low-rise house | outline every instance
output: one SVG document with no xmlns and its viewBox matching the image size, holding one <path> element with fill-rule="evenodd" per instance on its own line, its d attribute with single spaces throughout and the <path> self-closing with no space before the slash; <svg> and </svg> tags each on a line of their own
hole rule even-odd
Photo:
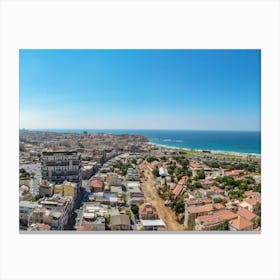
<svg viewBox="0 0 280 280">
<path fill-rule="evenodd" d="M 213 184 L 214 181 L 211 179 L 212 180 L 208 179 L 203 179 L 199 180 L 200 183 L 203 188 L 210 188 Z"/>
<path fill-rule="evenodd" d="M 189 162 L 189 168 L 193 171 L 195 171 L 201 169 L 201 166 L 194 162 Z"/>
<path fill-rule="evenodd" d="M 47 231 L 51 230 L 51 226 L 47 224 L 43 223 L 34 223 L 30 225 L 27 230 L 30 231 Z"/>
<path fill-rule="evenodd" d="M 140 182 L 136 181 L 130 181 L 128 182 L 127 183 L 127 190 L 129 198 L 129 204 L 136 204 L 144 200 L 144 195 L 140 189 Z"/>
<path fill-rule="evenodd" d="M 182 194 L 184 190 L 183 186 L 178 184 L 179 185 L 176 185 L 174 189 L 172 191 L 173 195 L 176 197 L 181 194 Z"/>
<path fill-rule="evenodd" d="M 242 217 L 249 221 L 254 222 L 257 217 L 257 215 L 256 215 L 245 208 L 241 208 L 235 213 L 238 215 L 241 217 Z"/>
<path fill-rule="evenodd" d="M 257 215 L 260 215 L 261 211 L 261 199 L 259 198 L 248 198 L 239 203 L 239 207 L 244 208 Z"/>
<path fill-rule="evenodd" d="M 129 216 L 124 214 L 125 215 L 120 214 L 122 215 L 114 215 L 110 216 L 110 229 L 113 230 L 129 230 L 131 229 L 131 225 L 130 221 Z"/>
<path fill-rule="evenodd" d="M 159 218 L 158 215 L 156 208 L 149 203 L 143 203 L 143 204 L 139 206 L 139 215 L 140 219 L 157 219 Z"/>
<path fill-rule="evenodd" d="M 201 205 L 209 204 L 213 201 L 211 199 L 207 198 L 201 198 L 197 199 L 187 199 L 185 200 L 186 204 L 186 207 L 190 206 L 194 206 Z"/>
<path fill-rule="evenodd" d="M 239 218 L 233 220 L 229 222 L 229 230 L 234 231 L 252 231 L 253 229 L 253 223 L 250 221 L 246 219 L 241 216 L 237 217 Z"/>
<path fill-rule="evenodd" d="M 223 221 L 222 218 L 213 214 L 212 215 L 208 215 L 198 216 L 195 220 L 195 230 L 200 231 L 217 230 L 221 225 Z"/>
<path fill-rule="evenodd" d="M 231 177 L 236 178 L 244 173 L 244 171 L 242 170 L 235 170 L 225 169 L 227 170 L 223 170 L 224 176 L 228 176 Z"/>
<path fill-rule="evenodd" d="M 198 216 L 201 216 L 211 214 L 215 211 L 216 214 L 219 211 L 229 211 L 224 209 L 225 208 L 222 204 L 218 203 L 215 204 L 206 204 L 202 205 L 185 207 L 185 220 L 184 224 L 186 228 L 188 228 L 188 224 L 190 220 L 194 221 Z M 225 212 L 223 213 L 227 213 L 229 212 Z M 224 212 L 219 212 L 222 213 Z"/>
<path fill-rule="evenodd" d="M 103 191 L 104 183 L 102 178 L 98 177 L 93 177 L 93 178 L 90 184 L 92 192 L 101 192 Z"/>
<path fill-rule="evenodd" d="M 251 198 L 260 199 L 261 198 L 261 194 L 257 192 L 255 192 L 251 190 L 249 191 L 245 191 L 244 194 L 245 194 L 247 198 Z"/>
<path fill-rule="evenodd" d="M 166 226 L 164 222 L 160 219 L 151 219 L 153 220 L 145 219 L 140 219 L 141 226 L 142 226 L 145 231 L 150 231 L 165 230 Z"/>
</svg>

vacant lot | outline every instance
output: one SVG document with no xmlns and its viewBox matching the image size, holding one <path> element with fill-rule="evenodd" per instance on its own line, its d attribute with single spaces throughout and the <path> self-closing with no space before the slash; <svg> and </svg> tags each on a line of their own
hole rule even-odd
<svg viewBox="0 0 280 280">
<path fill-rule="evenodd" d="M 157 183 L 156 179 L 154 178 L 152 174 L 148 169 L 145 162 L 141 164 L 140 169 L 145 171 L 146 172 L 142 172 L 142 179 L 143 183 L 141 184 L 142 190 L 144 194 L 146 202 L 148 202 L 152 204 L 157 210 L 159 216 L 164 222 L 166 224 L 167 230 L 174 231 L 179 231 L 184 230 L 184 226 L 180 224 L 176 221 L 176 217 L 174 212 L 168 207 L 165 206 L 164 203 L 163 199 L 160 198 L 155 187 Z"/>
</svg>

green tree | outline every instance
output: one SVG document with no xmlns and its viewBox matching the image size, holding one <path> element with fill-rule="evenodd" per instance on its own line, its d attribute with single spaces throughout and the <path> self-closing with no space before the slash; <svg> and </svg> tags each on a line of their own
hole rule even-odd
<svg viewBox="0 0 280 280">
<path fill-rule="evenodd" d="M 198 179 L 205 179 L 205 174 L 204 169 L 201 169 L 197 171 L 197 175 Z"/>
<path fill-rule="evenodd" d="M 220 203 L 224 200 L 220 197 L 214 197 L 213 200 L 214 203 Z"/>
<path fill-rule="evenodd" d="M 131 204 L 130 209 L 131 207 L 131 210 L 134 215 L 138 215 L 139 207 L 135 204 Z"/>
<path fill-rule="evenodd" d="M 152 172 L 155 177 L 159 177 L 159 168 L 157 167 L 155 167 Z"/>
</svg>

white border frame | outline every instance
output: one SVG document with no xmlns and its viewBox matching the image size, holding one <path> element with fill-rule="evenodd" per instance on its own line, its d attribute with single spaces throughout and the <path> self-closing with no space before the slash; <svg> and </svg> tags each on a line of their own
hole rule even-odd
<svg viewBox="0 0 280 280">
<path fill-rule="evenodd" d="M 1 246 L 1 279 L 144 279 L 279 279 L 279 185 L 279 59 L 279 2 L 275 0 L 215 1 L 210 0 L 204 1 L 156 1 L 52 1 L 1 0 L 1 7 L 1 100 L 1 186 Z M 245 48 L 262 50 L 262 177 L 263 181 L 262 206 L 262 234 L 256 235 L 102 235 L 20 235 L 18 231 L 18 196 L 17 189 L 18 151 L 18 104 L 18 49 L 25 48 L 161 48 L 210 49 Z"/>
</svg>

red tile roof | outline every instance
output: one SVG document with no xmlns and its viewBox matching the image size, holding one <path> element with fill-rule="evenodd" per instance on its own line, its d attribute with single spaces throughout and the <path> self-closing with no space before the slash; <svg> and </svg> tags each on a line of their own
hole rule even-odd
<svg viewBox="0 0 280 280">
<path fill-rule="evenodd" d="M 204 179 L 200 179 L 202 180 L 199 180 L 201 184 L 205 184 L 209 185 L 213 183 L 214 180 Z"/>
<path fill-rule="evenodd" d="M 223 210 L 219 210 L 215 212 L 215 215 L 220 217 L 223 220 L 230 220 L 234 219 L 238 217 L 238 215 L 229 210 L 225 209 L 221 209 Z"/>
<path fill-rule="evenodd" d="M 210 190 L 216 193 L 220 193 L 218 194 L 224 193 L 224 190 L 223 190 L 216 186 L 212 186 L 211 185 Z"/>
<path fill-rule="evenodd" d="M 91 183 L 91 187 L 96 188 L 101 188 L 101 190 L 103 186 L 103 182 L 100 180 L 92 180 Z"/>
<path fill-rule="evenodd" d="M 232 226 L 238 230 L 244 230 L 248 229 L 248 230 L 252 229 L 253 223 L 242 217 L 237 217 L 239 218 L 235 219 L 230 223 L 231 225 Z"/>
<path fill-rule="evenodd" d="M 247 202 L 247 203 L 252 205 L 253 206 L 257 205 L 256 204 L 261 202 L 261 199 L 259 198 L 250 198 L 243 200 Z"/>
<path fill-rule="evenodd" d="M 250 221 L 252 221 L 256 216 L 255 214 L 244 208 L 242 208 L 238 210 L 236 214 Z"/>
<path fill-rule="evenodd" d="M 209 204 L 213 201 L 211 199 L 207 198 L 203 198 L 199 199 L 187 199 L 186 202 L 188 205 L 196 205 L 205 204 Z"/>
<path fill-rule="evenodd" d="M 172 192 L 175 196 L 177 196 L 182 192 L 183 188 L 183 186 L 181 185 L 176 185 L 176 186 Z"/>
<path fill-rule="evenodd" d="M 200 166 L 193 162 L 190 162 L 189 165 L 189 167 L 196 169 L 201 167 Z"/>
<path fill-rule="evenodd" d="M 191 206 L 187 208 L 187 210 L 190 214 L 191 213 L 195 214 L 200 213 L 213 211 L 213 209 L 214 209 L 212 204 L 207 204 L 205 205 L 195 206 Z"/>
<path fill-rule="evenodd" d="M 220 218 L 222 217 L 217 216 L 213 214 L 214 215 L 206 215 L 200 216 L 196 218 L 196 222 L 198 222 L 203 225 L 208 226 L 206 225 L 211 225 L 219 223 L 223 221 L 224 220 Z"/>
<path fill-rule="evenodd" d="M 244 172 L 243 170 L 224 170 L 225 174 L 228 176 L 238 176 Z"/>
<path fill-rule="evenodd" d="M 213 207 L 217 210 L 223 209 L 226 207 L 220 203 L 216 203 L 212 205 L 215 206 Z"/>
<path fill-rule="evenodd" d="M 152 214 L 157 215 L 157 211 L 155 207 L 150 204 L 146 203 L 142 203 L 144 204 L 140 205 L 139 210 L 139 214 L 142 215 Z"/>
</svg>

